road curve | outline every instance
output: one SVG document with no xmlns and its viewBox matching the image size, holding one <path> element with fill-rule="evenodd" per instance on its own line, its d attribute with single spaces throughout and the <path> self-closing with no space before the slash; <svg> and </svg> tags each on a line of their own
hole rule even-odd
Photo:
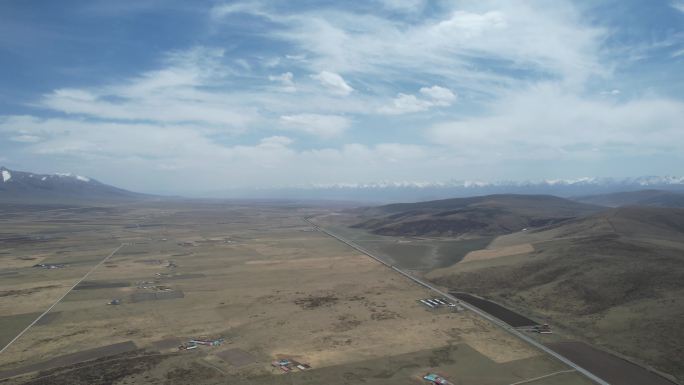
<svg viewBox="0 0 684 385">
<path fill-rule="evenodd" d="M 416 283 L 436 293 L 453 301 L 458 302 L 464 307 L 493 323 L 502 329 L 519 338 L 538 349 L 552 356 L 585 376 L 595 383 L 602 385 L 610 385 L 610 384 L 556 352 L 526 335 L 500 320 L 492 316 L 476 307 L 471 305 L 464 301 L 460 301 L 456 298 L 431 284 L 416 277 L 383 260 L 364 248 L 329 231 L 312 222 L 309 216 L 303 219 L 314 228 L 366 255 L 371 258 L 402 275 Z"/>
</svg>

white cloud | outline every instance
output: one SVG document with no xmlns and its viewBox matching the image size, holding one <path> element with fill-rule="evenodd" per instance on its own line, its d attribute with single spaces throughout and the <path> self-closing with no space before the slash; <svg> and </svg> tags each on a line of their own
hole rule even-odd
<svg viewBox="0 0 684 385">
<path fill-rule="evenodd" d="M 673 8 L 683 13 L 684 13 L 684 0 L 673 0 L 670 4 Z"/>
<path fill-rule="evenodd" d="M 10 137 L 10 140 L 17 142 L 26 143 L 33 143 L 37 142 L 41 140 L 41 137 L 34 135 L 29 135 L 23 134 L 25 135 L 18 135 Z"/>
<path fill-rule="evenodd" d="M 44 96 L 40 102 L 40 106 L 53 110 L 76 115 L 88 116 L 98 119 L 110 119 L 126 121 L 145 121 L 165 123 L 200 123 L 227 129 L 240 130 L 258 118 L 253 107 L 243 107 L 231 102 L 232 96 L 230 92 L 218 87 L 232 69 L 221 63 L 223 56 L 222 50 L 199 47 L 187 51 L 171 53 L 165 59 L 166 66 L 161 69 L 148 72 L 118 84 L 82 89 L 65 88 L 56 90 Z"/>
<path fill-rule="evenodd" d="M 277 81 L 282 83 L 285 85 L 294 85 L 293 79 L 293 75 L 290 71 L 285 73 L 280 74 L 282 75 L 270 75 L 269 78 L 270 81 Z"/>
<path fill-rule="evenodd" d="M 267 78 L 273 82 L 277 82 L 281 83 L 282 87 L 281 89 L 286 92 L 293 92 L 297 91 L 295 83 L 293 79 L 294 77 L 291 72 L 286 72 L 279 75 L 271 75 Z"/>
<path fill-rule="evenodd" d="M 287 137 L 283 136 L 270 136 L 272 137 L 267 137 L 260 140 L 260 146 L 265 147 L 272 147 L 270 148 L 279 147 L 286 147 L 293 143 L 293 140 Z"/>
<path fill-rule="evenodd" d="M 231 4 L 218 4 L 211 8 L 210 13 L 210 17 L 214 19 L 220 19 L 230 15 L 239 13 L 262 14 L 260 7 L 255 3 L 233 3 Z"/>
<path fill-rule="evenodd" d="M 603 91 L 602 90 L 601 95 L 608 96 L 617 96 L 621 94 L 620 90 L 616 89 L 612 89 L 614 90 L 607 91 Z"/>
<path fill-rule="evenodd" d="M 481 36 L 487 32 L 494 32 L 497 30 L 504 30 L 507 26 L 506 17 L 503 12 L 497 11 L 489 11 L 480 13 L 464 11 L 454 11 L 450 17 L 438 23 L 430 28 L 428 31 L 436 37 L 443 38 L 456 37 L 469 39 Z"/>
<path fill-rule="evenodd" d="M 333 115 L 311 114 L 298 114 L 294 115 L 285 115 L 280 117 L 283 129 L 305 133 L 325 138 L 335 137 L 340 135 L 349 127 L 350 123 L 349 119 L 341 116 Z"/>
<path fill-rule="evenodd" d="M 38 159 L 45 164 L 69 159 L 79 167 L 90 167 L 97 172 L 77 172 L 148 189 L 178 186 L 178 171 L 189 177 L 183 184 L 198 189 L 321 182 L 463 177 L 486 171 L 473 165 L 491 162 L 491 170 L 521 167 L 514 159 L 585 161 L 600 158 L 603 165 L 614 158 L 644 154 L 673 154 L 670 159 L 680 159 L 684 152 L 683 103 L 654 96 L 640 98 L 614 90 L 595 91 L 602 84 L 621 84 L 620 74 L 610 77 L 613 65 L 602 50 L 609 34 L 581 14 L 572 2 L 560 0 L 551 7 L 500 0 L 444 2 L 426 9 L 424 0 L 377 0 L 385 5 L 377 12 L 360 13 L 345 7 L 311 7 L 294 11 L 266 2 L 233 3 L 214 6 L 209 15 L 212 37 L 224 37 L 222 28 L 239 28 L 234 21 L 249 12 L 258 28 L 259 44 L 250 45 L 252 34 L 245 34 L 245 44 L 219 49 L 201 46 L 163 56 L 157 70 L 147 70 L 127 79 L 105 78 L 102 84 L 79 88 L 68 84 L 44 95 L 29 107 L 43 109 L 35 115 L 63 117 L 47 119 L 25 116 L 0 117 L 0 150 L 16 164 L 22 159 Z M 303 134 L 329 139 L 327 147 L 313 148 Z M 380 143 L 384 135 L 407 143 Z M 661 47 L 674 51 L 678 40 L 674 39 Z M 125 165 L 134 176 L 121 176 L 120 165 Z M 360 129 L 349 130 L 352 123 Z"/>
<path fill-rule="evenodd" d="M 602 75 L 610 72 L 610 66 L 601 65 L 600 56 L 601 44 L 607 32 L 594 25 L 589 25 L 570 1 L 555 2 L 553 7 L 542 7 L 518 2 L 514 3 L 498 0 L 486 0 L 476 2 L 441 5 L 446 8 L 434 18 L 416 20 L 400 20 L 342 11 L 312 11 L 295 14 L 266 13 L 283 28 L 272 33 L 273 38 L 286 41 L 307 54 L 309 67 L 317 72 L 323 70 L 335 73 L 359 73 L 390 81 L 408 73 L 443 77 L 459 84 L 459 88 L 468 88 L 480 92 L 493 93 L 500 89 L 518 87 L 521 80 L 515 73 L 522 69 L 559 79 L 570 84 L 581 84 L 592 75 Z M 496 62 L 495 69 L 481 63 Z"/>
<path fill-rule="evenodd" d="M 185 51 L 179 51 L 165 55 L 161 68 L 105 85 L 82 88 L 60 88 L 44 95 L 37 103 L 38 107 L 83 118 L 124 122 L 142 122 L 164 124 L 193 124 L 237 134 L 266 123 L 265 115 L 294 115 L 303 113 L 302 108 L 306 105 L 306 113 L 336 114 L 365 114 L 375 109 L 370 97 L 359 93 L 355 98 L 339 98 L 353 90 L 341 76 L 325 71 L 315 76 L 315 82 L 308 79 L 296 84 L 293 72 L 260 75 L 279 86 L 258 88 L 245 87 L 244 83 L 255 79 L 255 73 L 244 73 L 232 66 L 235 60 L 225 61 L 224 50 L 206 47 L 196 47 Z M 291 93 L 298 90 L 298 98 L 287 98 L 274 90 Z M 324 90 L 317 84 L 325 84 Z"/>
<path fill-rule="evenodd" d="M 59 98 L 67 99 L 80 102 L 93 102 L 97 100 L 97 96 L 87 90 L 75 89 L 58 89 L 53 92 L 54 97 Z"/>
<path fill-rule="evenodd" d="M 419 12 L 424 8 L 425 4 L 425 0 L 378 0 L 383 7 L 387 9 L 394 10 L 402 12 Z"/>
<path fill-rule="evenodd" d="M 457 97 L 452 91 L 447 88 L 442 87 L 435 85 L 431 87 L 424 87 L 420 89 L 420 93 L 429 97 L 434 105 L 443 106 L 449 106 L 455 101 Z"/>
<path fill-rule="evenodd" d="M 518 92 L 514 92 L 492 104 L 490 112 L 483 116 L 435 124 L 428 132 L 428 137 L 435 143 L 452 147 L 459 153 L 482 159 L 488 157 L 502 161 L 508 159 L 531 159 L 558 160 L 563 159 L 590 160 L 603 157 L 607 159 L 617 156 L 636 156 L 646 154 L 662 155 L 684 153 L 684 102 L 652 97 L 621 102 L 604 98 L 591 99 L 579 96 L 552 84 L 544 84 Z"/>
<path fill-rule="evenodd" d="M 433 107 L 443 107 L 450 106 L 457 98 L 455 94 L 449 89 L 435 85 L 431 87 L 422 87 L 419 91 L 425 98 L 418 98 L 416 95 L 399 93 L 392 101 L 392 105 L 380 107 L 378 113 L 394 115 L 427 111 Z"/>
<path fill-rule="evenodd" d="M 74 119 L 43 119 L 25 116 L 0 117 L 0 135 L 12 135 L 22 126 L 25 133 L 47 135 L 41 142 L 31 144 L 20 154 L 35 159 L 53 159 L 58 155 L 62 162 L 74 162 L 69 170 L 96 177 L 100 180 L 127 188 L 145 191 L 169 191 L 196 192 L 241 187 L 259 187 L 296 185 L 304 183 L 332 183 L 342 181 L 374 181 L 382 179 L 405 179 L 429 169 L 436 172 L 446 170 L 454 165 L 434 157 L 437 151 L 417 145 L 390 143 L 381 143 L 373 146 L 357 143 L 349 143 L 334 147 L 298 150 L 292 147 L 293 140 L 285 136 L 267 136 L 250 145 L 221 145 L 209 139 L 210 134 L 194 126 L 170 126 L 124 123 L 87 122 Z M 178 178 L 180 172 L 183 176 L 181 184 Z"/>
<path fill-rule="evenodd" d="M 399 114 L 419 112 L 428 110 L 432 104 L 428 101 L 417 98 L 415 95 L 399 93 L 392 101 L 392 105 L 381 107 L 378 112 L 385 114 Z"/>
<path fill-rule="evenodd" d="M 315 75 L 311 75 L 311 78 L 317 80 L 324 86 L 334 93 L 340 95 L 345 96 L 350 94 L 354 89 L 350 86 L 347 83 L 339 74 L 327 71 L 323 71 Z"/>
<path fill-rule="evenodd" d="M 29 146 L 28 151 L 39 154 L 67 155 L 93 158 L 141 157 L 150 159 L 167 158 L 180 158 L 196 156 L 196 152 L 215 151 L 221 148 L 206 137 L 212 132 L 199 126 L 131 123 L 97 122 L 76 119 L 54 118 L 46 119 L 29 116 L 5 116 L 0 119 L 0 133 L 11 135 L 18 133 L 23 136 L 38 137 L 42 139 Z"/>
<path fill-rule="evenodd" d="M 302 54 L 296 55 L 289 54 L 284 57 L 287 59 L 296 62 L 302 62 L 306 61 L 307 58 L 306 55 Z"/>
</svg>

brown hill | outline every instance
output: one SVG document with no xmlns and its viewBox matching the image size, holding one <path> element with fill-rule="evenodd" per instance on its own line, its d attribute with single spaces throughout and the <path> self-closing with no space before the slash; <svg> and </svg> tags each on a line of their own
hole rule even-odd
<svg viewBox="0 0 684 385">
<path fill-rule="evenodd" d="M 535 228 L 557 223 L 599 211 L 600 207 L 547 195 L 523 195 L 507 194 L 412 203 L 394 204 L 364 209 L 359 212 L 363 221 L 351 227 L 367 229 L 376 234 L 398 236 L 458 236 L 462 235 L 481 236 L 512 233 L 527 228 Z"/>
<path fill-rule="evenodd" d="M 653 207 L 627 206 L 605 210 L 590 216 L 569 220 L 565 222 L 548 226 L 543 228 L 531 230 L 528 236 L 537 240 L 551 240 L 570 237 L 593 237 L 608 234 L 617 235 L 628 238 L 680 239 L 684 233 L 684 209 L 674 209 Z"/>
<path fill-rule="evenodd" d="M 665 207 L 684 208 L 684 193 L 675 192 L 660 190 L 639 190 L 641 191 L 620 192 L 607 194 L 593 195 L 580 197 L 573 199 L 579 202 L 610 207 L 617 207 L 631 205 L 658 207 Z"/>
<path fill-rule="evenodd" d="M 571 220 L 542 229 L 500 237 L 489 247 L 501 247 L 516 244 L 532 244 L 535 251 L 524 255 L 510 256 L 457 264 L 449 268 L 436 270 L 427 275 L 430 279 L 451 289 L 470 292 L 491 297 L 558 325 L 591 342 L 618 351 L 684 379 L 684 363 L 679 359 L 684 353 L 684 209 L 641 207 L 625 207 L 606 211 L 584 218 Z"/>
</svg>

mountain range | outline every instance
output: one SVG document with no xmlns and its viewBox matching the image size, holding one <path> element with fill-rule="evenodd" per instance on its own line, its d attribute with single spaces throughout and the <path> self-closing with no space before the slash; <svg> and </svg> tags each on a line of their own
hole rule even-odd
<svg viewBox="0 0 684 385">
<path fill-rule="evenodd" d="M 684 200 L 680 194 L 684 192 L 684 177 L 664 176 L 646 176 L 633 178 L 599 178 L 553 179 L 538 181 L 510 181 L 490 182 L 468 181 L 430 182 L 392 182 L 321 184 L 253 189 L 239 188 L 192 195 L 208 198 L 226 198 L 320 200 L 354 201 L 361 202 L 413 202 L 466 197 L 508 194 L 539 195 L 551 195 L 573 199 L 579 202 L 604 206 L 618 206 L 628 204 L 659 206 L 684 207 Z M 92 201 L 125 200 L 147 198 L 152 196 L 129 191 L 102 183 L 92 178 L 70 173 L 43 174 L 16 170 L 0 167 L 0 202 L 49 202 L 72 203 L 82 201 Z"/>
<path fill-rule="evenodd" d="M 551 179 L 535 181 L 500 181 L 494 182 L 472 181 L 423 182 L 411 181 L 393 181 L 369 183 L 348 183 L 316 184 L 254 189 L 238 188 L 211 192 L 203 195 L 218 198 L 238 198 L 246 196 L 267 199 L 277 198 L 282 199 L 320 199 L 377 202 L 412 202 L 450 198 L 502 194 L 535 194 L 554 195 L 564 197 L 573 197 L 650 189 L 678 192 L 684 192 L 684 177 L 668 176 L 643 176 L 631 178 L 601 178 Z"/>
<path fill-rule="evenodd" d="M 129 191 L 105 184 L 91 178 L 69 173 L 41 174 L 11 170 L 0 166 L 0 202 L 5 203 L 68 203 L 75 204 L 81 202 L 117 201 L 146 198 L 150 196 Z"/>
</svg>

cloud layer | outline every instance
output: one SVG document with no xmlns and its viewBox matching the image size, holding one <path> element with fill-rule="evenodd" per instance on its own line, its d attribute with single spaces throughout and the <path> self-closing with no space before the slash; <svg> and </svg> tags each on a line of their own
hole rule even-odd
<svg viewBox="0 0 684 385">
<path fill-rule="evenodd" d="M 106 68 L 101 76 L 81 82 L 55 74 L 49 87 L 31 92 L 26 102 L 3 106 L 0 118 L 0 151 L 7 166 L 40 171 L 72 171 L 126 187 L 149 192 L 196 192 L 245 187 L 386 180 L 507 179 L 535 177 L 575 177 L 589 174 L 676 173 L 684 162 L 684 107 L 681 74 L 675 71 L 684 51 L 681 23 L 663 26 L 661 37 L 638 40 L 632 35 L 635 26 L 565 0 L 555 3 L 553 9 L 534 2 L 481 1 L 473 2 L 377 1 L 371 8 L 357 4 L 279 4 L 255 2 L 216 4 L 203 10 L 144 8 L 164 20 L 181 15 L 188 22 L 177 27 L 194 38 L 160 50 L 130 51 L 125 71 Z M 681 20 L 681 0 L 663 4 L 673 21 Z M 87 8 L 96 18 L 119 17 Z M 93 71 L 112 57 L 98 56 Z M 644 28 L 656 29 L 659 23 L 641 20 Z M 101 51 L 82 51 L 76 57 L 99 55 Z M 68 47 L 73 41 L 64 37 L 55 46 Z M 137 65 L 133 55 L 145 55 L 145 65 Z M 115 43 L 116 35 L 101 37 L 105 43 Z M 158 34 L 154 42 L 169 44 Z M 75 30 L 80 37 L 89 31 Z"/>
</svg>

